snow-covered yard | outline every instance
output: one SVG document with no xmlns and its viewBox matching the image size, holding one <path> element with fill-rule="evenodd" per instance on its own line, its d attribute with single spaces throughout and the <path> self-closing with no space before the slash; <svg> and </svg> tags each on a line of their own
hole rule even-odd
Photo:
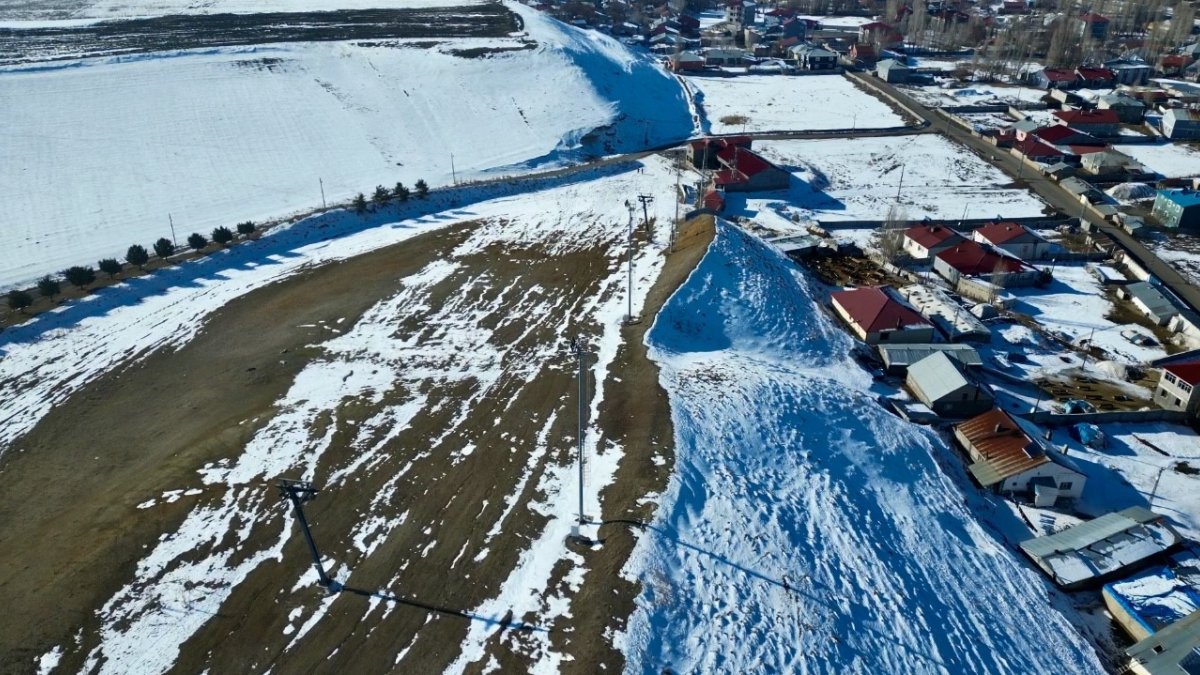
<svg viewBox="0 0 1200 675">
<path fill-rule="evenodd" d="M 638 148 L 689 135 L 693 125 L 680 87 L 660 69 L 606 36 L 565 26 L 517 5 L 536 48 L 471 59 L 453 56 L 450 49 L 479 46 L 479 39 L 432 48 L 369 46 L 331 42 L 235 48 L 56 63 L 52 66 L 0 69 L 0 100 L 5 100 L 4 141 L 0 146 L 0 178 L 9 196 L 0 221 L 0 288 L 109 256 L 122 257 L 129 245 L 171 235 L 168 218 L 173 218 L 180 240 L 192 231 L 207 233 L 215 226 L 283 216 L 321 206 L 323 196 L 332 203 L 400 181 L 410 185 L 422 178 L 432 186 L 499 173 L 517 173 L 581 157 Z M 494 47 L 519 47 L 517 40 L 498 40 Z M 590 131 L 610 125 L 611 129 L 584 139 Z"/>
<path fill-rule="evenodd" d="M 1194 284 L 1200 284 L 1200 238 L 1193 234 L 1173 234 L 1166 237 L 1156 239 L 1149 244 L 1157 256 L 1168 263 L 1186 277 Z"/>
<path fill-rule="evenodd" d="M 1020 102 L 1035 102 L 1046 93 L 1042 90 L 1034 88 L 973 83 L 961 84 L 946 81 L 938 84 L 923 86 L 902 86 L 904 91 L 923 104 L 936 107 L 949 106 L 1008 104 Z"/>
<path fill-rule="evenodd" d="M 1055 443 L 1067 443 L 1071 449 L 1070 456 L 1084 469 L 1089 480 L 1079 506 L 1086 514 L 1097 515 L 1135 505 L 1144 506 L 1171 518 L 1187 537 L 1200 538 L 1200 476 L 1186 472 L 1200 468 L 1200 436 L 1187 426 L 1162 423 L 1100 425 L 1107 441 L 1104 448 L 1089 448 L 1069 439 L 1065 430 L 1056 430 Z M 1186 464 L 1183 471 L 1176 470 L 1181 463 Z"/>
<path fill-rule="evenodd" d="M 1113 307 L 1098 279 L 1091 275 L 1083 264 L 1060 264 L 1053 267 L 1054 281 L 1046 288 L 1012 288 L 1005 291 L 1017 299 L 1011 309 L 1029 315 L 1046 329 L 1074 343 L 1090 339 L 1094 345 L 1105 350 L 1111 359 L 1127 363 L 1143 363 L 1167 355 L 1162 346 L 1138 346 L 1121 336 L 1121 331 L 1132 327 L 1127 324 L 1114 322 L 1107 318 Z M 1144 334 L 1150 334 L 1145 328 L 1135 328 Z"/>
<path fill-rule="evenodd" d="M 862 129 L 903 126 L 904 119 L 880 100 L 856 87 L 851 81 L 840 75 L 793 76 L 771 75 L 744 75 L 733 77 L 689 77 L 688 82 L 696 92 L 696 100 L 705 112 L 706 132 L 719 134 L 751 131 L 849 129 L 854 127 Z M 747 122 L 729 122 L 722 119 L 745 117 Z"/>
<path fill-rule="evenodd" d="M 1000 187 L 1011 179 L 964 148 L 935 134 L 852 139 L 765 141 L 755 145 L 764 155 L 791 171 L 794 177 L 789 193 L 741 195 L 729 192 L 728 203 L 732 213 L 756 211 L 774 204 L 818 221 L 883 220 L 892 205 L 899 204 L 910 219 L 930 218 L 952 220 L 990 216 L 1017 217 L 1042 215 L 1043 203 L 1027 191 Z"/>
<path fill-rule="evenodd" d="M 990 510 L 978 493 L 964 492 L 946 470 L 965 478 L 957 460 L 933 433 L 905 423 L 876 405 L 871 377 L 847 358 L 852 341 L 826 317 L 806 277 L 782 256 L 732 227 L 722 227 L 706 258 L 660 314 L 647 338 L 671 399 L 676 438 L 676 467 L 655 521 L 643 531 L 627 572 L 644 583 L 637 610 L 622 640 L 631 672 L 970 672 L 1058 671 L 1101 672 L 1095 653 L 1063 614 L 1047 603 L 1047 586 L 977 514 Z"/>
<path fill-rule="evenodd" d="M 1162 144 L 1118 144 L 1113 146 L 1118 150 L 1131 156 L 1152 170 L 1166 177 L 1186 177 L 1200 174 L 1200 152 L 1191 146 L 1177 143 L 1166 143 Z"/>
</svg>

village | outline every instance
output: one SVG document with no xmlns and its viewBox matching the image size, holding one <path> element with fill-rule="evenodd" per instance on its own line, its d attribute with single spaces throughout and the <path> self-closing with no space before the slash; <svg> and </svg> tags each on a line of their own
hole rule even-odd
<svg viewBox="0 0 1200 675">
<path fill-rule="evenodd" d="M 827 286 L 827 309 L 858 342 L 854 357 L 875 376 L 879 404 L 911 423 L 932 426 L 958 454 L 964 489 L 981 490 L 1025 525 L 1004 537 L 1095 623 L 1083 630 L 1110 642 L 1119 669 L 1142 673 L 1193 672 L 1200 632 L 1200 340 L 1196 293 L 1200 266 L 1200 155 L 1190 142 L 1200 138 L 1200 47 L 1193 30 L 1172 32 L 1157 57 L 1137 44 L 1095 51 L 1073 63 L 1037 62 L 1032 46 L 1007 77 L 987 68 L 988 48 L 913 40 L 910 4 L 890 19 L 848 9 L 839 16 L 804 16 L 795 3 L 767 6 L 736 0 L 720 9 L 696 12 L 671 5 L 637 12 L 611 1 L 607 17 L 567 17 L 577 25 L 597 27 L 659 54 L 691 94 L 699 126 L 713 135 L 687 145 L 685 198 L 700 212 L 728 219 L 769 242 Z M 903 157 L 869 176 L 886 152 L 867 134 L 922 143 L 907 159 L 964 166 L 965 191 L 928 196 L 905 191 Z M 957 23 L 1024 24 L 1044 14 L 1021 0 L 990 7 L 938 2 L 918 9 L 946 30 Z M 1038 24 L 1098 47 L 1119 37 L 1104 15 L 1086 8 Z M 837 192 L 839 175 L 816 138 L 871 144 L 854 191 Z M 941 120 L 959 150 L 933 149 L 927 129 Z M 815 110 L 837 104 L 842 114 L 829 121 Z M 563 12 L 565 6 L 539 5 L 544 11 Z M 913 175 L 910 190 L 926 182 Z"/>
</svg>

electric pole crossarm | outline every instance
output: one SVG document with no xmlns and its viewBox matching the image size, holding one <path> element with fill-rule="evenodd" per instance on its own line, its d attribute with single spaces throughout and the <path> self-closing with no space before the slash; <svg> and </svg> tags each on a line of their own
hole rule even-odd
<svg viewBox="0 0 1200 675">
<path fill-rule="evenodd" d="M 331 586 L 331 581 L 324 570 L 318 550 L 302 507 L 303 503 L 314 498 L 319 491 L 310 482 L 287 479 L 280 479 L 276 485 L 281 492 L 291 503 L 313 560 L 318 576 L 320 585 L 327 588 Z"/>
</svg>

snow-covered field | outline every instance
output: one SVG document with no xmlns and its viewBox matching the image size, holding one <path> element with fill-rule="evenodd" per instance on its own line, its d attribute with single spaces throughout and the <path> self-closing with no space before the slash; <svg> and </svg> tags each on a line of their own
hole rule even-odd
<svg viewBox="0 0 1200 675">
<path fill-rule="evenodd" d="M 701 121 L 704 132 L 718 134 L 762 131 L 793 130 L 861 129 L 895 127 L 905 124 L 904 119 L 880 100 L 856 87 L 851 81 L 840 75 L 795 76 L 769 75 L 743 75 L 734 77 L 688 77 L 688 81 L 695 91 L 696 100 L 705 113 Z M 747 118 L 746 124 L 721 122 L 725 118 L 739 116 Z"/>
<path fill-rule="evenodd" d="M 966 149 L 936 134 L 852 139 L 765 141 L 754 146 L 794 174 L 790 194 L 741 196 L 730 192 L 727 202 L 732 212 L 755 211 L 776 206 L 822 221 L 882 220 L 898 198 L 909 219 L 931 218 L 953 220 L 990 216 L 1017 217 L 1041 215 L 1043 204 L 1028 191 L 999 187 L 1011 180 Z"/>
<path fill-rule="evenodd" d="M 1167 237 L 1156 239 L 1149 244 L 1157 256 L 1168 263 L 1193 283 L 1200 285 L 1200 239 L 1191 234 L 1173 234 Z"/>
<path fill-rule="evenodd" d="M 1200 175 L 1200 153 L 1191 146 L 1173 143 L 1159 144 L 1118 144 L 1113 146 L 1118 150 L 1131 156 L 1152 170 L 1166 177 L 1183 177 Z"/>
<path fill-rule="evenodd" d="M 988 105 L 1038 101 L 1045 91 L 1034 88 L 970 83 L 959 86 L 955 85 L 945 86 L 941 84 L 922 86 L 902 86 L 904 91 L 923 104 L 937 107 L 946 106 Z"/>
<path fill-rule="evenodd" d="M 284 216 L 321 206 L 321 184 L 330 203 L 400 181 L 410 185 L 422 178 L 433 186 L 490 175 L 518 173 L 595 154 L 629 150 L 689 136 L 693 125 L 680 87 L 659 68 L 607 37 L 555 23 L 535 11 L 514 5 L 539 48 L 465 59 L 446 53 L 454 47 L 479 47 L 479 39 L 430 49 L 358 46 L 351 43 L 317 43 L 238 48 L 59 63 L 52 66 L 0 69 L 0 100 L 5 100 L 4 141 L 0 146 L 0 177 L 9 197 L 0 219 L 0 289 L 72 266 L 123 254 L 129 245 L 171 235 L 168 218 L 173 218 L 180 240 L 192 231 L 207 233 L 215 226 Z M 518 42 L 499 40 L 494 46 L 515 47 Z M 611 129 L 585 138 L 590 131 L 611 125 Z"/>
<path fill-rule="evenodd" d="M 976 492 L 964 492 L 943 467 L 961 463 L 936 436 L 886 413 L 875 401 L 871 378 L 847 357 L 853 342 L 826 317 L 805 276 L 782 256 L 731 227 L 722 227 L 706 258 L 660 314 L 647 339 L 671 398 L 676 437 L 676 467 L 654 523 L 643 531 L 627 571 L 645 586 L 623 641 L 631 672 L 821 672 L 1102 672 L 1094 652 L 1056 605 L 1044 581 L 974 514 L 990 510 Z M 961 468 L 948 469 L 966 483 Z"/>
<path fill-rule="evenodd" d="M 383 446 L 433 403 L 428 387 L 463 386 L 470 394 L 459 402 L 451 429 L 468 418 L 475 405 L 563 360 L 567 323 L 554 327 L 559 337 L 531 352 L 525 339 L 500 342 L 491 334 L 517 326 L 525 336 L 534 322 L 561 314 L 566 300 L 550 287 L 525 294 L 505 321 L 490 322 L 496 303 L 512 301 L 505 289 L 432 302 L 430 293 L 464 268 L 461 261 L 488 251 L 539 247 L 553 256 L 603 246 L 612 262 L 595 292 L 571 306 L 570 314 L 593 334 L 595 392 L 590 403 L 592 421 L 603 402 L 605 375 L 616 353 L 625 303 L 624 239 L 627 215 L 620 196 L 645 192 L 657 196 L 649 214 L 663 222 L 672 215 L 672 172 L 664 160 L 648 160 L 643 173 L 628 167 L 597 172 L 536 193 L 495 198 L 408 219 L 393 210 L 363 220 L 348 213 L 319 216 L 217 256 L 184 264 L 178 273 L 192 281 L 162 288 L 135 288 L 135 284 L 155 284 L 160 274 L 100 292 L 90 300 L 105 307 L 70 328 L 6 332 L 2 375 L 21 395 L 0 401 L 5 446 L 39 419 L 49 407 L 115 364 L 164 345 L 181 345 L 194 336 L 209 314 L 233 298 L 310 266 L 375 249 L 460 220 L 486 220 L 448 259 L 435 261 L 401 282 L 395 295 L 380 302 L 353 326 L 327 326 L 321 355 L 297 375 L 290 391 L 275 405 L 280 412 L 238 454 L 200 471 L 196 483 L 220 487 L 221 498 L 202 501 L 138 563 L 135 575 L 101 609 L 98 641 L 86 659 L 101 672 L 163 672 L 171 666 L 182 644 L 211 618 L 209 611 L 175 612 L 180 603 L 216 609 L 257 567 L 276 558 L 293 533 L 273 502 L 262 498 L 262 479 L 287 474 L 312 478 L 332 440 L 312 430 L 339 416 L 341 402 L 352 400 L 382 406 L 378 415 L 350 422 L 361 434 L 350 444 L 359 451 L 322 480 L 328 490 L 358 479 L 382 460 Z M 560 493 L 574 495 L 574 467 L 553 462 L 532 487 L 545 498 L 529 506 L 550 521 L 523 554 L 498 596 L 475 610 L 481 616 L 536 614 L 538 626 L 552 624 L 569 606 L 562 595 L 578 585 L 584 560 L 563 548 L 574 517 L 574 500 L 554 498 Z M 352 535 L 360 550 L 330 554 L 334 577 L 345 582 L 347 563 L 365 557 L 405 519 L 366 519 Z M 597 434 L 590 434 L 587 510 L 593 513 L 623 451 L 611 442 L 597 448 Z M 667 235 L 662 231 L 654 244 L 638 251 L 635 313 L 661 265 Z M 335 596 L 293 611 L 285 634 L 292 646 L 318 625 Z M 496 626 L 495 621 L 472 623 L 454 672 L 481 658 Z M 547 633 L 521 635 L 518 649 L 555 667 Z M 399 338 L 401 322 L 430 311 L 421 339 Z M 566 557 L 578 566 L 562 587 L 550 584 L 552 567 Z M 545 460 L 555 441 L 542 432 L 531 466 Z M 404 479 L 406 468 L 394 475 L 376 503 L 385 503 Z M 173 492 L 141 506 L 147 509 L 179 498 Z M 311 571 L 296 581 L 296 588 L 313 583 Z M 366 611 L 387 610 L 376 599 Z M 46 353 L 62 355 L 47 363 Z M 185 589 L 204 588 L 203 596 Z"/>
<path fill-rule="evenodd" d="M 301 12 L 346 9 L 411 8 L 464 6 L 481 3 L 485 0 L 45 0 L 37 2 L 27 2 L 20 0 L 0 0 L 0 27 L 18 27 L 68 21 L 98 20 L 173 15 L 232 13 L 241 14 L 272 12 Z"/>
</svg>

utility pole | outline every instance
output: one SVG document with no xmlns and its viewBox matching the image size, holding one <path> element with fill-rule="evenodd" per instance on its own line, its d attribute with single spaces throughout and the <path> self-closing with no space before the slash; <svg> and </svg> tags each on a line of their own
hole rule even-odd
<svg viewBox="0 0 1200 675">
<path fill-rule="evenodd" d="M 628 257 L 627 261 L 628 273 L 627 307 L 626 324 L 636 323 L 632 312 L 633 282 L 633 262 L 634 252 L 633 223 L 635 208 L 627 199 L 625 205 L 628 211 Z"/>
<path fill-rule="evenodd" d="M 322 587 L 331 588 L 333 583 L 327 575 L 323 567 L 319 553 L 303 510 L 302 504 L 314 498 L 319 491 L 310 482 L 290 479 L 281 479 L 277 481 L 276 486 L 291 503 L 312 557 L 318 575 L 319 583 Z"/>
<path fill-rule="evenodd" d="M 1096 330 L 1095 326 L 1093 326 L 1088 339 L 1084 352 L 1083 362 L 1081 368 L 1081 372 L 1086 372 L 1087 364 L 1093 344 L 1094 336 Z"/>
<path fill-rule="evenodd" d="M 322 203 L 322 208 L 327 209 L 326 199 L 323 187 L 323 179 L 319 177 L 319 183 L 321 195 Z"/>
<path fill-rule="evenodd" d="M 896 202 L 900 203 L 902 189 L 905 169 L 905 165 L 903 163 L 901 166 L 901 171 L 897 193 Z"/>
<path fill-rule="evenodd" d="M 173 223 L 173 217 L 170 213 L 168 214 L 170 227 L 172 235 L 172 242 L 176 249 L 178 247 L 176 238 L 175 229 Z"/>
<path fill-rule="evenodd" d="M 674 253 L 675 244 L 677 237 L 677 233 L 679 222 L 680 187 L 681 173 L 681 168 L 676 163 L 676 180 L 674 197 L 675 207 L 675 212 L 674 219 L 672 223 L 670 243 L 670 250 Z"/>
<path fill-rule="evenodd" d="M 584 525 L 587 521 L 584 511 L 584 445 L 586 422 L 586 348 L 581 339 L 577 338 L 571 342 L 571 349 L 577 360 L 577 376 L 578 384 L 577 407 L 577 420 L 578 424 L 577 437 L 578 483 L 578 523 Z"/>
<path fill-rule="evenodd" d="M 450 156 L 450 160 L 452 172 L 452 184 L 457 185 L 456 173 L 454 159 L 454 155 L 451 151 Z"/>
<path fill-rule="evenodd" d="M 649 229 L 647 205 L 655 200 L 652 195 L 640 194 L 636 197 L 641 203 L 643 210 L 643 229 Z"/>
</svg>

